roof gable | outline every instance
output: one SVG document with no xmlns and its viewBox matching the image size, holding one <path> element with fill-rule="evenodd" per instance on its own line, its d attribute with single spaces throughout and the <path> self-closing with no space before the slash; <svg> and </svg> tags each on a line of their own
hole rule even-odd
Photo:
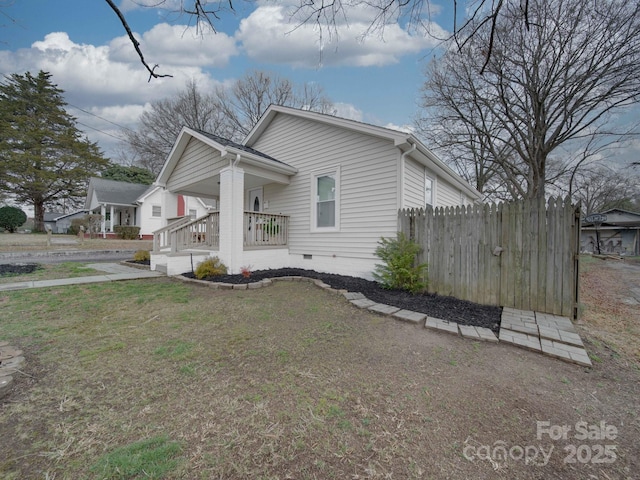
<svg viewBox="0 0 640 480">
<path fill-rule="evenodd" d="M 225 157 L 231 154 L 230 160 L 240 158 L 245 162 L 259 165 L 265 168 L 274 170 L 284 174 L 291 175 L 296 173 L 297 169 L 272 157 L 250 147 L 235 142 L 216 135 L 187 127 L 183 127 L 156 181 L 156 185 L 166 186 L 168 180 L 183 154 L 191 139 L 197 139 L 220 153 L 221 157 Z"/>
<path fill-rule="evenodd" d="M 97 177 L 92 177 L 90 180 L 85 208 L 89 208 L 89 204 L 93 198 L 99 204 L 128 205 L 136 205 L 137 199 L 153 186 L 116 181 Z"/>
</svg>

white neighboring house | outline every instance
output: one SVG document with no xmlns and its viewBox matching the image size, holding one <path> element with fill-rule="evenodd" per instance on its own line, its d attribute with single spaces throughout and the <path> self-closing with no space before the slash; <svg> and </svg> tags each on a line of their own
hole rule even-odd
<svg viewBox="0 0 640 480">
<path fill-rule="evenodd" d="M 156 185 L 143 185 L 117 181 L 95 177 L 91 177 L 85 202 L 85 210 L 89 213 L 100 214 L 103 218 L 100 234 L 105 238 L 117 236 L 114 231 L 115 227 L 120 225 L 140 227 L 139 237 L 143 239 L 152 239 L 154 231 L 163 227 L 169 222 L 182 218 L 194 219 L 208 214 L 213 208 L 211 202 L 205 203 L 202 199 L 187 197 L 177 194 L 173 194 Z"/>
<path fill-rule="evenodd" d="M 378 259 L 374 254 L 381 237 L 396 237 L 399 209 L 469 204 L 480 201 L 481 195 L 448 167 L 411 134 L 308 111 L 271 105 L 241 145 L 199 130 L 183 128 L 155 183 L 171 193 L 209 198 L 219 203 L 219 211 L 213 212 L 205 219 L 184 225 L 174 224 L 157 231 L 151 261 L 152 268 L 166 271 L 170 276 L 190 270 L 191 256 L 198 255 L 197 262 L 208 256 L 219 256 L 232 273 L 239 273 L 244 266 L 253 269 L 293 267 L 371 278 Z"/>
</svg>

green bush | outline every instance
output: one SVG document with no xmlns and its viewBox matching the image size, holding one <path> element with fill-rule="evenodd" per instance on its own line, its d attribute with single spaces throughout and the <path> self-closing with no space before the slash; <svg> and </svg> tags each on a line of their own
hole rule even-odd
<svg viewBox="0 0 640 480">
<path fill-rule="evenodd" d="M 18 227 L 22 226 L 27 220 L 27 216 L 24 211 L 16 207 L 10 206 L 5 206 L 0 208 L 0 227 L 1 227 L 11 233 L 14 233 Z"/>
<path fill-rule="evenodd" d="M 198 264 L 194 273 L 197 279 L 202 279 L 208 277 L 223 275 L 227 274 L 227 267 L 222 263 L 218 257 L 213 257 L 205 260 Z"/>
<path fill-rule="evenodd" d="M 383 287 L 389 289 L 398 289 L 405 290 L 415 293 L 425 289 L 427 285 L 426 278 L 427 264 L 416 264 L 417 253 L 420 253 L 421 248 L 418 244 L 411 240 L 407 239 L 403 233 L 400 231 L 395 239 L 383 238 L 378 242 L 380 246 L 377 248 L 375 253 L 385 264 L 377 264 L 373 274 L 375 279 L 380 282 Z"/>
<path fill-rule="evenodd" d="M 139 250 L 135 252 L 133 257 L 134 261 L 143 262 L 150 261 L 150 252 L 147 250 Z"/>
<path fill-rule="evenodd" d="M 138 238 L 140 230 L 140 227 L 136 226 L 127 226 L 119 225 L 114 227 L 114 231 L 118 236 L 119 238 L 127 240 L 133 240 Z"/>
</svg>

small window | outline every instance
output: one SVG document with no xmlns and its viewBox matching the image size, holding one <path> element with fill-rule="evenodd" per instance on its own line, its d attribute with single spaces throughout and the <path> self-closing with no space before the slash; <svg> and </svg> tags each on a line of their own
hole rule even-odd
<svg viewBox="0 0 640 480">
<path fill-rule="evenodd" d="M 434 194 L 433 190 L 434 182 L 432 178 L 428 176 L 425 176 L 425 202 L 427 206 L 433 206 L 434 204 Z"/>
<path fill-rule="evenodd" d="M 313 189 L 312 196 L 312 230 L 337 230 L 339 226 L 339 168 L 312 175 L 312 185 Z"/>
<path fill-rule="evenodd" d="M 195 209 L 189 209 L 189 217 L 192 219 L 196 219 L 197 215 L 197 210 Z"/>
<path fill-rule="evenodd" d="M 154 205 L 153 207 L 152 205 L 152 216 L 155 217 L 161 217 L 161 206 Z"/>
</svg>

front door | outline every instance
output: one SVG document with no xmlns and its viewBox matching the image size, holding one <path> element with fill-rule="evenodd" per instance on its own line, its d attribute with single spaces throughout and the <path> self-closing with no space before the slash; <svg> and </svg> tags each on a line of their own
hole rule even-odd
<svg viewBox="0 0 640 480">
<path fill-rule="evenodd" d="M 263 212 L 263 187 L 259 188 L 251 189 L 248 192 L 248 206 L 247 210 L 253 212 Z M 248 221 L 247 235 L 252 243 L 261 240 L 261 233 L 262 235 L 261 226 L 258 217 L 250 214 Z"/>
<path fill-rule="evenodd" d="M 249 199 L 248 210 L 255 212 L 263 212 L 263 188 L 261 187 L 259 188 L 249 190 Z"/>
</svg>

